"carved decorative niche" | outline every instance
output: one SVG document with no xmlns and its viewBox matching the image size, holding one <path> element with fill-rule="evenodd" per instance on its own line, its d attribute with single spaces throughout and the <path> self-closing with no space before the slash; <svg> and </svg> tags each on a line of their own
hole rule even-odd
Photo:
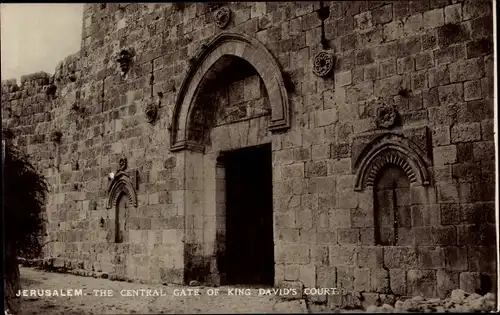
<svg viewBox="0 0 500 315">
<path fill-rule="evenodd" d="M 161 101 L 163 97 L 163 93 L 161 92 L 157 93 L 158 97 L 156 101 L 154 98 L 154 84 L 155 80 L 154 73 L 154 60 L 155 59 L 151 60 L 151 65 L 150 88 L 150 96 L 148 100 L 146 101 L 146 105 L 144 110 L 146 119 L 148 123 L 153 123 L 157 118 L 160 106 L 161 106 Z"/>
<path fill-rule="evenodd" d="M 117 62 L 122 76 L 126 76 L 130 69 L 133 57 L 133 52 L 129 49 L 122 49 L 116 56 L 116 62 Z"/>
<path fill-rule="evenodd" d="M 313 60 L 313 71 L 317 76 L 322 77 L 329 75 L 333 68 L 334 64 L 334 58 L 332 53 L 328 51 L 322 51 L 318 53 L 317 53 Z"/>
<path fill-rule="evenodd" d="M 375 119 L 377 127 L 380 128 L 388 129 L 394 126 L 395 125 L 397 120 L 398 114 L 396 110 L 393 106 L 389 106 L 385 104 L 381 103 L 380 102 L 378 106 L 376 109 L 376 115 Z"/>
<path fill-rule="evenodd" d="M 114 239 L 116 243 L 124 242 L 123 234 L 126 224 L 127 212 L 127 208 L 131 206 L 137 208 L 138 204 L 137 199 L 137 195 L 134 183 L 137 183 L 137 174 L 134 179 L 133 179 L 123 171 L 119 171 L 113 178 L 108 190 L 108 199 L 106 209 L 114 209 L 115 213 L 114 224 Z M 126 159 L 120 159 L 120 169 L 126 169 L 126 162 L 123 164 Z M 105 226 L 101 223 L 101 227 Z M 111 236 L 110 232 L 107 236 Z M 111 238 L 107 239 L 111 241 Z"/>
<path fill-rule="evenodd" d="M 55 143 L 59 144 L 61 142 L 62 136 L 62 132 L 58 130 L 54 130 L 51 134 L 51 140 Z"/>
<path fill-rule="evenodd" d="M 161 104 L 163 96 L 163 93 L 159 92 L 158 94 L 158 98 L 156 100 L 150 99 L 148 100 L 144 110 L 145 115 L 146 119 L 147 122 L 152 124 L 153 123 L 158 119 L 159 113 L 159 109 L 161 108 Z"/>
<path fill-rule="evenodd" d="M 137 207 L 137 196 L 135 187 L 134 183 L 135 179 L 131 177 L 123 171 L 119 171 L 113 178 L 108 190 L 108 194 L 107 209 L 110 209 L 116 206 L 118 199 L 123 195 L 127 196 L 130 205 Z"/>
<path fill-rule="evenodd" d="M 222 29 L 226 28 L 229 23 L 231 19 L 231 12 L 229 8 L 225 7 L 221 7 L 221 8 L 216 11 L 215 10 L 214 16 L 213 14 L 215 24 L 218 28 Z"/>
<path fill-rule="evenodd" d="M 53 83 L 51 83 L 46 89 L 45 91 L 47 96 L 49 100 L 52 100 L 56 98 L 57 86 Z"/>
<path fill-rule="evenodd" d="M 363 149 L 356 158 L 354 168 L 356 172 L 355 183 L 355 190 L 360 191 L 364 190 L 366 187 L 373 188 L 377 175 L 388 165 L 394 165 L 403 170 L 411 184 L 415 184 L 425 186 L 430 184 L 430 176 L 428 171 L 428 167 L 431 163 L 419 146 L 400 134 L 392 133 L 384 133 L 365 145 Z"/>
<path fill-rule="evenodd" d="M 158 109 L 156 104 L 154 103 L 150 103 L 146 106 L 145 111 L 146 119 L 148 123 L 152 123 L 156 120 L 158 113 Z"/>
<path fill-rule="evenodd" d="M 128 165 L 128 162 L 126 158 L 122 158 L 119 160 L 118 171 L 125 171 Z"/>
</svg>

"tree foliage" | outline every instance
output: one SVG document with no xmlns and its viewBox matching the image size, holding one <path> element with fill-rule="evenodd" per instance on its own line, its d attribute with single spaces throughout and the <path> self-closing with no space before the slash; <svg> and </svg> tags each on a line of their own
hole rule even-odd
<svg viewBox="0 0 500 315">
<path fill-rule="evenodd" d="M 38 257 L 42 250 L 44 231 L 44 221 L 43 212 L 45 208 L 45 202 L 48 191 L 48 184 L 44 176 L 38 173 L 33 165 L 25 154 L 8 142 L 5 146 L 5 152 L 3 164 L 3 176 L 4 180 L 3 184 L 4 228 L 5 242 L 14 248 L 18 256 L 29 258 Z"/>
</svg>

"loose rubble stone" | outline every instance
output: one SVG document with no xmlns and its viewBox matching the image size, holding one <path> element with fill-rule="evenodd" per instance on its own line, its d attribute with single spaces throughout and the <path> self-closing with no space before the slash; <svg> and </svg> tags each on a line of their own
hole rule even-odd
<svg viewBox="0 0 500 315">
<path fill-rule="evenodd" d="M 371 305 L 366 307 L 366 311 L 375 313 L 380 312 L 455 312 L 490 312 L 496 310 L 496 298 L 494 294 L 488 293 L 483 296 L 479 294 L 475 293 L 470 294 L 460 289 L 456 289 L 451 292 L 450 296 L 444 299 L 437 298 L 427 299 L 421 296 L 416 296 L 410 299 L 396 301 L 395 307 L 385 304 L 383 306 Z"/>
</svg>

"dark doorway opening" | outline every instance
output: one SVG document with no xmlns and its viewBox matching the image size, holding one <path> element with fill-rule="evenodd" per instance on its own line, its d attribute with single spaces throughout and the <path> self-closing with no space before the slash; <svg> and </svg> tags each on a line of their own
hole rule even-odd
<svg viewBox="0 0 500 315">
<path fill-rule="evenodd" d="M 274 258 L 272 180 L 272 157 L 271 144 L 225 152 L 226 180 L 226 279 L 228 284 L 251 284 L 274 285 Z"/>
</svg>

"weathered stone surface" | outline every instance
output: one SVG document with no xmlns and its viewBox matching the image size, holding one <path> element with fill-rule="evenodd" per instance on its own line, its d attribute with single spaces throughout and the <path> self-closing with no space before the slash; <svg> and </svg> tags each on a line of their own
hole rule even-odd
<svg viewBox="0 0 500 315">
<path fill-rule="evenodd" d="M 317 3 L 227 3 L 231 18 L 219 43 L 208 44 L 222 32 L 214 26 L 213 13 L 200 4 L 186 4 L 182 10 L 163 4 L 145 6 L 130 4 L 122 11 L 116 6 L 84 5 L 82 51 L 65 59 L 55 71 L 56 99 L 46 94 L 51 80 L 48 74 L 25 75 L 20 86 L 11 81 L 2 81 L 3 124 L 13 126 L 14 142 L 29 154 L 54 188 L 47 202 L 48 234 L 55 240 L 47 244 L 47 257 L 57 257 L 59 266 L 78 267 L 81 259 L 85 270 L 97 268 L 114 278 L 172 281 L 216 279 L 221 271 L 214 255 L 224 253 L 230 233 L 226 234 L 226 176 L 223 152 L 271 143 L 273 216 L 275 256 L 275 281 L 301 281 L 307 285 L 348 288 L 360 291 L 390 292 L 403 296 L 423 294 L 444 297 L 459 286 L 473 293 L 486 285 L 485 275 L 495 274 L 494 233 L 494 190 L 495 186 L 493 21 L 491 1 L 429 1 L 326 2 L 331 14 L 325 21 L 325 36 L 335 61 L 330 76 L 319 78 L 312 73 L 312 58 L 320 51 L 321 27 Z M 384 185 L 378 181 L 354 191 L 361 161 L 375 142 L 390 133 L 403 134 L 411 150 L 418 147 L 416 155 L 430 175 L 430 186 L 402 172 L 389 171 L 387 183 L 412 183 L 406 192 L 386 192 L 386 200 L 376 202 L 375 191 Z M 123 243 L 114 243 L 114 206 L 106 209 L 109 173 L 115 172 L 124 156 L 137 194 L 137 207 L 127 204 Z M 156 122 L 147 124 L 143 108 L 148 101 L 151 65 L 154 72 L 153 95 L 162 95 Z M 393 106 L 398 113 L 393 127 L 382 130 L 374 123 L 377 103 Z M 126 44 L 136 52 L 126 76 L 122 76 L 112 53 Z M 352 293 L 317 300 L 328 305 L 360 304 L 357 295 Z M 388 227 L 377 226 L 380 203 L 391 207 L 398 206 L 397 213 L 384 215 Z M 176 135 L 187 135 L 189 148 L 168 152 Z M 434 302 L 412 300 L 420 311 L 438 310 Z M 288 130 L 269 130 L 276 117 L 284 117 Z M 474 295 L 468 309 L 484 309 L 486 301 Z M 63 134 L 60 144 L 52 143 L 50 135 L 56 126 Z M 76 101 L 86 112 L 77 118 L 73 105 Z M 198 49 L 207 55 L 198 63 L 193 57 Z M 379 245 L 381 236 L 399 245 Z M 400 150 L 402 160 L 408 158 L 408 147 Z M 413 127 L 427 126 L 422 137 Z M 397 216 L 397 241 L 392 230 Z M 390 150 L 403 143 L 395 138 Z"/>
</svg>

